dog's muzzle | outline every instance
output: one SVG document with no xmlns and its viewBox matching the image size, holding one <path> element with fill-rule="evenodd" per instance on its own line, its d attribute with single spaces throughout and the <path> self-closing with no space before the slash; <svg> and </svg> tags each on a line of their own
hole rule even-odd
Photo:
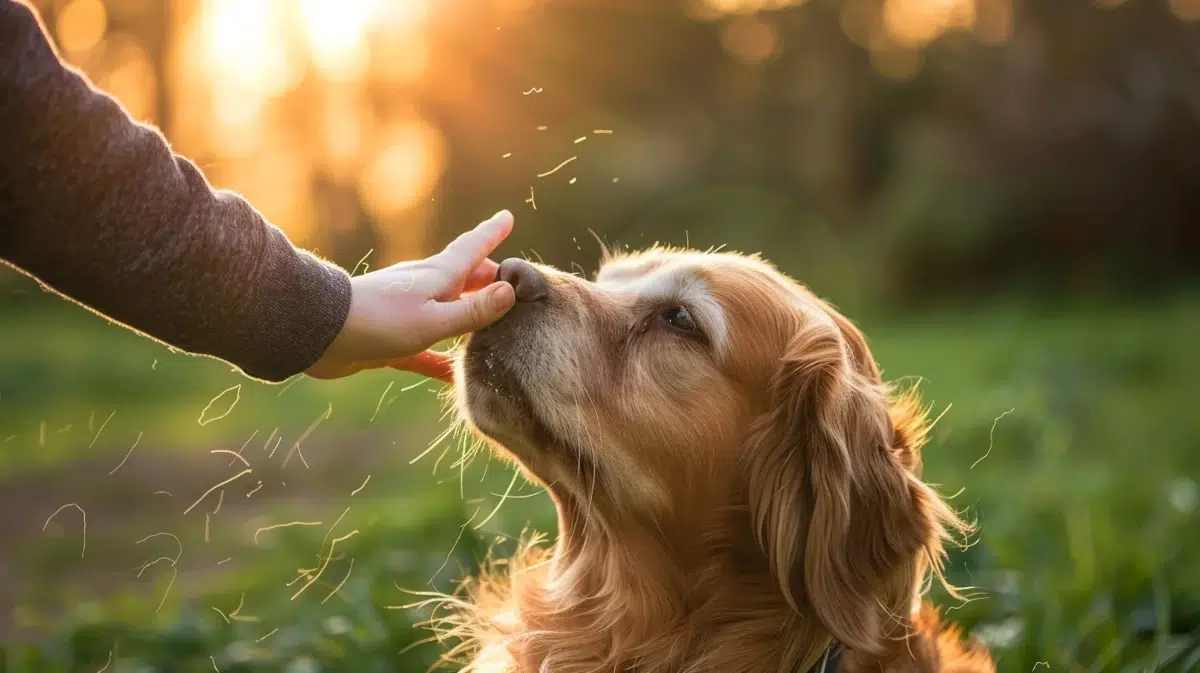
<svg viewBox="0 0 1200 673">
<path fill-rule="evenodd" d="M 523 398 L 524 394 L 521 385 L 522 368 L 519 364 L 523 351 L 532 348 L 530 334 L 538 329 L 550 297 L 550 284 L 542 272 L 533 265 L 521 259 L 511 258 L 501 262 L 495 280 L 507 282 L 514 288 L 516 302 L 506 315 L 491 325 L 471 334 L 466 341 L 464 353 L 465 372 L 468 380 L 508 397 Z"/>
</svg>

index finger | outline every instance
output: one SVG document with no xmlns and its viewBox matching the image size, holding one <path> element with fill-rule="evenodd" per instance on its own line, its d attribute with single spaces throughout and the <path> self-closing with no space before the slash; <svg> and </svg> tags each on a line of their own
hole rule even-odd
<svg viewBox="0 0 1200 673">
<path fill-rule="evenodd" d="M 465 275 L 477 268 L 511 232 L 513 227 L 513 215 L 506 210 L 502 210 L 486 221 L 481 223 L 471 230 L 460 235 L 436 256 L 439 261 L 445 264 L 457 275 Z"/>
</svg>

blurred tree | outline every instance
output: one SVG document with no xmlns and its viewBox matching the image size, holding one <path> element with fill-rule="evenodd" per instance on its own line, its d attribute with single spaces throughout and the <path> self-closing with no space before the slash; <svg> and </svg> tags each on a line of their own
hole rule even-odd
<svg viewBox="0 0 1200 673">
<path fill-rule="evenodd" d="M 225 186 L 243 190 L 302 243 L 316 245 L 346 265 L 373 248 L 381 262 L 433 251 L 467 225 L 504 206 L 516 210 L 520 226 L 503 253 L 536 255 L 557 266 L 593 265 L 598 256 L 584 232 L 638 246 L 657 240 L 760 251 L 832 294 L 898 301 L 977 293 L 1134 291 L 1195 277 L 1200 249 L 1200 22 L 1195 0 L 1041 0 L 771 0 L 515 0 L 414 2 L 363 25 L 306 7 L 298 18 L 314 43 L 308 54 L 279 20 L 223 3 L 219 26 L 281 32 L 239 57 L 244 40 L 217 39 L 219 66 L 268 74 L 251 133 L 227 125 L 242 118 L 219 106 L 248 101 L 199 95 L 185 60 L 172 57 L 211 0 L 176 5 L 159 0 L 39 2 L 68 57 L 166 130 Z M 360 28 L 370 36 L 365 53 L 353 39 Z M 433 220 L 433 234 L 405 231 Z"/>
</svg>

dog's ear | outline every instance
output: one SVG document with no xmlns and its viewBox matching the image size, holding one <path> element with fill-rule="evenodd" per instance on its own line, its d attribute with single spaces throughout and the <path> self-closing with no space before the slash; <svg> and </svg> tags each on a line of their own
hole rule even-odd
<svg viewBox="0 0 1200 673">
<path fill-rule="evenodd" d="M 805 324 L 792 339 L 772 383 L 772 409 L 754 422 L 743 456 L 747 462 L 749 504 L 758 543 L 767 556 L 782 593 L 796 611 L 815 616 L 842 644 L 865 652 L 881 652 L 888 625 L 880 623 L 901 605 L 906 611 L 913 596 L 891 596 L 899 587 L 911 587 L 926 560 L 940 564 L 943 524 L 958 519 L 915 474 L 924 424 L 914 405 L 895 405 L 884 385 L 860 332 L 839 315 L 833 323 Z"/>
</svg>

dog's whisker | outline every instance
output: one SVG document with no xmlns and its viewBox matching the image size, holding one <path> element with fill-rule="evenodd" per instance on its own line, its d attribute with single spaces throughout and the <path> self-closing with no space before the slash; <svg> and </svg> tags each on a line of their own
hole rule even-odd
<svg viewBox="0 0 1200 673">
<path fill-rule="evenodd" d="M 512 478 L 509 483 L 507 488 L 500 500 L 489 514 L 477 525 L 474 528 L 478 530 L 494 517 L 509 496 L 513 487 L 520 476 L 520 471 L 514 469 Z"/>
</svg>

